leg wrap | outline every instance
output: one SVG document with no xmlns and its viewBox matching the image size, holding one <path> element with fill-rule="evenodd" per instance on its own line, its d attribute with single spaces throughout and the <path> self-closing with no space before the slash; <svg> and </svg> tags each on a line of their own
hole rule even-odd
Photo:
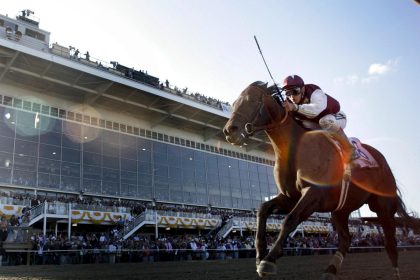
<svg viewBox="0 0 420 280">
<path fill-rule="evenodd" d="M 399 268 L 397 267 L 393 267 L 394 273 L 393 274 L 394 278 L 399 280 L 400 278 Z"/>
<path fill-rule="evenodd" d="M 339 269 L 340 270 L 342 262 L 343 262 L 344 258 L 343 254 L 341 252 L 337 251 L 334 255 L 329 264 L 335 267 L 338 274 Z"/>
</svg>

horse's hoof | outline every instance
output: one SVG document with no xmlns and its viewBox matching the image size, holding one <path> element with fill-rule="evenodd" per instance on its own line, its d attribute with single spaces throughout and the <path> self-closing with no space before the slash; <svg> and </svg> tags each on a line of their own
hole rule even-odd
<svg viewBox="0 0 420 280">
<path fill-rule="evenodd" d="M 323 273 L 320 278 L 320 280 L 335 280 L 339 279 L 335 274 L 329 273 Z"/>
<path fill-rule="evenodd" d="M 257 272 L 260 278 L 270 275 L 275 275 L 277 272 L 277 268 L 276 264 L 271 262 L 265 261 L 263 259 L 257 267 Z"/>
</svg>

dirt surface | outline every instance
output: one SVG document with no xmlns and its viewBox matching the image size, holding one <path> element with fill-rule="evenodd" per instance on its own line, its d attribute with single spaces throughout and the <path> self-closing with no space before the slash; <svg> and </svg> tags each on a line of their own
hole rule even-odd
<svg viewBox="0 0 420 280">
<path fill-rule="evenodd" d="M 215 279 L 228 280 L 246 280 L 250 279 L 255 280 L 259 279 L 255 271 L 255 261 L 251 259 L 242 259 L 238 260 L 216 261 L 197 261 L 119 264 L 65 265 L 24 266 L 0 267 L 0 279 L 92 279 L 101 280 L 110 279 L 114 280 L 127 279 L 158 280 L 162 279 L 179 280 L 211 280 Z M 375 279 L 393 279 L 391 265 L 385 253 L 357 253 L 346 256 L 339 278 L 344 280 Z M 319 256 L 284 257 L 278 261 L 278 275 L 265 278 L 266 280 L 279 279 L 318 279 L 332 256 L 321 255 Z M 405 280 L 420 279 L 420 251 L 400 252 L 400 265 L 401 279 Z"/>
</svg>

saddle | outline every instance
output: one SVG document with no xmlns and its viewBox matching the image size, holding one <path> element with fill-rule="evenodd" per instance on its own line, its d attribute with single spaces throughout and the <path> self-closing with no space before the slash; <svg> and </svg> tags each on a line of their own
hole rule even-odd
<svg viewBox="0 0 420 280">
<path fill-rule="evenodd" d="M 361 168 L 373 168 L 380 167 L 378 163 L 375 159 L 369 152 L 368 150 L 363 147 L 361 142 L 358 138 L 354 137 L 349 137 L 349 142 L 353 145 L 356 156 L 353 160 L 352 158 L 352 164 Z"/>
</svg>

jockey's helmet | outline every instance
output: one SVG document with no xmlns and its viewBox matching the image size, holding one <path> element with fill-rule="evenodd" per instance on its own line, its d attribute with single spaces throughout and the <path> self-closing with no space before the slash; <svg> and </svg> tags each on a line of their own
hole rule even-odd
<svg viewBox="0 0 420 280">
<path fill-rule="evenodd" d="M 296 75 L 290 75 L 285 78 L 283 82 L 283 89 L 286 90 L 295 88 L 299 88 L 303 86 L 304 86 L 304 82 L 302 78 L 300 76 Z"/>
</svg>

